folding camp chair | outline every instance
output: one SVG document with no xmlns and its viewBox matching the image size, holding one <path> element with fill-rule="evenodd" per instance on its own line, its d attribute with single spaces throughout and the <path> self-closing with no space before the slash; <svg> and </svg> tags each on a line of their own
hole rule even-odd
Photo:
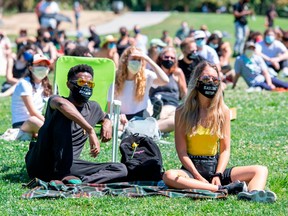
<svg viewBox="0 0 288 216">
<path fill-rule="evenodd" d="M 115 65 L 113 61 L 109 59 L 105 58 L 93 58 L 81 57 L 67 56 L 63 56 L 58 59 L 56 63 L 56 67 L 54 79 L 54 94 L 58 94 L 65 97 L 68 97 L 70 91 L 66 85 L 67 79 L 67 75 L 70 68 L 79 64 L 86 64 L 92 67 L 94 72 L 94 78 L 95 86 L 93 90 L 93 93 L 90 99 L 98 102 L 103 111 L 107 112 L 108 108 L 107 100 L 110 86 L 112 86 L 111 99 L 110 116 L 113 122 L 113 128 L 112 151 L 112 161 L 116 162 L 117 158 L 118 136 L 118 126 L 121 101 L 114 101 L 114 92 L 115 70 Z"/>
</svg>

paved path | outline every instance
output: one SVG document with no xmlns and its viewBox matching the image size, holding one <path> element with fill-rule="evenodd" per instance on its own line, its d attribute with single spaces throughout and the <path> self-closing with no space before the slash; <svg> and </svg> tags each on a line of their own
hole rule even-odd
<svg viewBox="0 0 288 216">
<path fill-rule="evenodd" d="M 123 26 L 127 27 L 128 30 L 132 30 L 134 26 L 136 24 L 140 26 L 140 27 L 144 27 L 154 25 L 159 23 L 166 19 L 166 18 L 170 16 L 170 12 L 126 12 L 125 14 L 121 15 L 118 17 L 109 22 L 105 23 L 106 24 L 97 25 L 96 30 L 98 34 L 102 35 L 114 33 L 118 33 L 119 32 L 119 28 Z M 90 35 L 88 29 L 81 29 L 80 31 L 86 36 Z M 69 32 L 72 35 L 77 33 L 74 32 Z"/>
</svg>

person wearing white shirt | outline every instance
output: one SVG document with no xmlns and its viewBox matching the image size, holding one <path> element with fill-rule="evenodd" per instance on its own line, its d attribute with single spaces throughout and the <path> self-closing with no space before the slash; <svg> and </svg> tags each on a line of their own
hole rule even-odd
<svg viewBox="0 0 288 216">
<path fill-rule="evenodd" d="M 121 125 L 125 125 L 129 120 L 135 117 L 146 118 L 150 115 L 147 109 L 151 104 L 149 97 L 149 91 L 152 86 L 154 87 L 161 86 L 168 84 L 169 80 L 168 76 L 165 73 L 152 59 L 145 54 L 140 49 L 133 46 L 131 46 L 122 53 L 117 73 L 116 75 L 114 99 L 122 101 L 120 119 Z M 154 71 L 151 71 L 146 69 L 146 62 L 150 64 Z M 111 98 L 108 98 L 109 106 L 111 102 Z"/>
<path fill-rule="evenodd" d="M 29 71 L 29 74 L 18 82 L 14 92 L 12 96 L 11 106 L 12 118 L 12 128 L 20 128 L 20 130 L 33 136 L 37 136 L 38 130 L 42 126 L 44 121 L 44 117 L 42 113 L 45 103 L 44 99 L 49 97 L 52 93 L 52 87 L 47 76 L 48 75 L 50 62 L 46 57 L 41 54 L 35 54 L 33 58 L 33 65 L 28 67 Z"/>
<path fill-rule="evenodd" d="M 206 44 L 206 36 L 205 32 L 201 30 L 197 30 L 196 32 L 195 30 L 194 37 L 196 43 L 198 55 L 202 57 L 209 62 L 215 64 L 220 72 L 221 70 L 220 61 L 218 56 L 215 50 Z"/>
<path fill-rule="evenodd" d="M 50 27 L 54 29 L 57 27 L 57 22 L 55 18 L 53 18 L 53 15 L 59 13 L 60 11 L 60 9 L 57 3 L 58 2 L 56 2 L 52 0 L 46 0 L 41 4 L 39 9 L 41 18 L 40 20 L 41 24 L 41 27 L 46 28 Z"/>
<path fill-rule="evenodd" d="M 275 70 L 278 74 L 281 70 L 283 70 L 283 74 L 288 77 L 288 50 L 283 43 L 275 39 L 275 34 L 274 30 L 270 28 L 271 29 L 267 29 L 264 33 L 264 40 L 258 43 L 257 45 L 261 51 L 260 54 L 265 61 L 267 65 L 271 69 Z"/>
</svg>

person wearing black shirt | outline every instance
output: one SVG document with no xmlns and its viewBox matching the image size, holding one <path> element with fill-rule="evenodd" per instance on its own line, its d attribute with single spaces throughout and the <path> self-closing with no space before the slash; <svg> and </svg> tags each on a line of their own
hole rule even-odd
<svg viewBox="0 0 288 216">
<path fill-rule="evenodd" d="M 95 25 L 91 25 L 90 24 L 89 29 L 91 35 L 92 36 L 88 37 L 88 47 L 92 53 L 97 52 L 100 47 L 100 45 L 101 41 L 99 36 L 96 32 L 96 27 Z"/>
<path fill-rule="evenodd" d="M 236 40 L 234 46 L 234 52 L 233 57 L 235 57 L 243 53 L 244 46 L 246 38 L 246 35 L 248 35 L 249 28 L 248 27 L 247 15 L 251 15 L 253 14 L 253 10 L 248 10 L 247 2 L 248 4 L 250 0 L 240 0 L 235 4 L 233 6 L 233 13 L 234 17 L 235 33 Z"/>
<path fill-rule="evenodd" d="M 87 65 L 77 65 L 69 69 L 67 85 L 70 90 L 70 94 L 67 99 L 54 94 L 49 100 L 45 116 L 44 125 L 40 128 L 37 141 L 30 143 L 29 150 L 25 158 L 27 171 L 30 178 L 38 178 L 45 181 L 57 180 L 70 183 L 99 183 L 119 181 L 123 177 L 127 176 L 127 170 L 125 165 L 120 163 L 97 163 L 86 161 L 79 158 L 87 139 L 89 140 L 90 148 L 90 153 L 92 157 L 97 157 L 100 152 L 100 143 L 95 132 L 94 127 L 98 122 L 102 125 L 100 137 L 102 142 L 106 142 L 110 140 L 112 136 L 112 123 L 105 113 L 101 109 L 98 103 L 93 101 L 89 101 L 94 86 L 93 77 L 93 69 Z"/>
<path fill-rule="evenodd" d="M 181 50 L 183 55 L 183 58 L 179 60 L 178 61 L 178 67 L 181 68 L 185 76 L 186 82 L 187 86 L 188 85 L 191 75 L 192 74 L 194 69 L 198 64 L 200 62 L 203 60 L 204 60 L 204 58 L 198 55 L 197 52 L 197 47 L 195 42 L 194 39 L 190 38 L 187 38 L 183 40 L 183 41 L 180 45 Z"/>
</svg>

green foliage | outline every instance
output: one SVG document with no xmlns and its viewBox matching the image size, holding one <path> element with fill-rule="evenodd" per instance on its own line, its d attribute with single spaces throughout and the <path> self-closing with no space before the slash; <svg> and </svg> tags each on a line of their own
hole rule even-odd
<svg viewBox="0 0 288 216">
<path fill-rule="evenodd" d="M 0 211 L 4 216 L 9 215 L 174 215 L 272 215 L 283 216 L 287 214 L 288 199 L 287 184 L 288 180 L 287 173 L 287 167 L 288 163 L 287 152 L 288 141 L 287 136 L 288 130 L 287 99 L 288 93 L 261 92 L 249 93 L 245 92 L 246 85 L 241 77 L 237 88 L 233 91 L 229 85 L 225 93 L 225 101 L 229 107 L 237 107 L 237 119 L 231 122 L 231 157 L 229 166 L 259 164 L 267 166 L 269 170 L 269 176 L 266 188 L 275 192 L 279 198 L 275 204 L 265 204 L 240 201 L 234 196 L 229 196 L 227 200 L 193 200 L 186 198 L 170 199 L 161 196 L 138 198 L 112 197 L 108 196 L 100 198 L 82 199 L 54 199 L 24 200 L 19 197 L 28 190 L 20 185 L 29 181 L 25 168 L 24 159 L 29 143 L 25 142 L 8 142 L 0 140 Z M 172 36 L 179 27 L 182 20 L 187 20 L 189 24 L 197 27 L 205 23 L 211 31 L 218 29 L 228 32 L 232 36 L 234 32 L 232 15 L 227 15 L 188 13 L 175 13 L 161 24 L 143 29 L 143 33 L 147 34 L 151 38 L 160 36 L 163 29 L 168 29 Z M 164 166 L 166 170 L 180 167 L 180 163 L 175 150 L 173 132 L 164 140 L 171 144 L 159 144 L 163 157 Z M 0 135 L 8 128 L 11 127 L 11 114 L 10 110 L 11 98 L 0 98 L 1 119 L 0 124 Z M 101 152 L 98 158 L 94 159 L 89 156 L 89 147 L 87 144 L 82 154 L 83 159 L 100 162 L 110 161 L 112 156 L 112 143 L 101 144 Z M 264 28 L 264 18 L 259 16 L 255 22 L 249 22 L 249 26 L 262 32 Z M 283 27 L 287 26 L 287 20 L 277 19 L 275 24 Z M 0 83 L 4 82 L 4 77 L 0 77 Z M 232 37 L 227 39 L 233 43 Z"/>
</svg>

